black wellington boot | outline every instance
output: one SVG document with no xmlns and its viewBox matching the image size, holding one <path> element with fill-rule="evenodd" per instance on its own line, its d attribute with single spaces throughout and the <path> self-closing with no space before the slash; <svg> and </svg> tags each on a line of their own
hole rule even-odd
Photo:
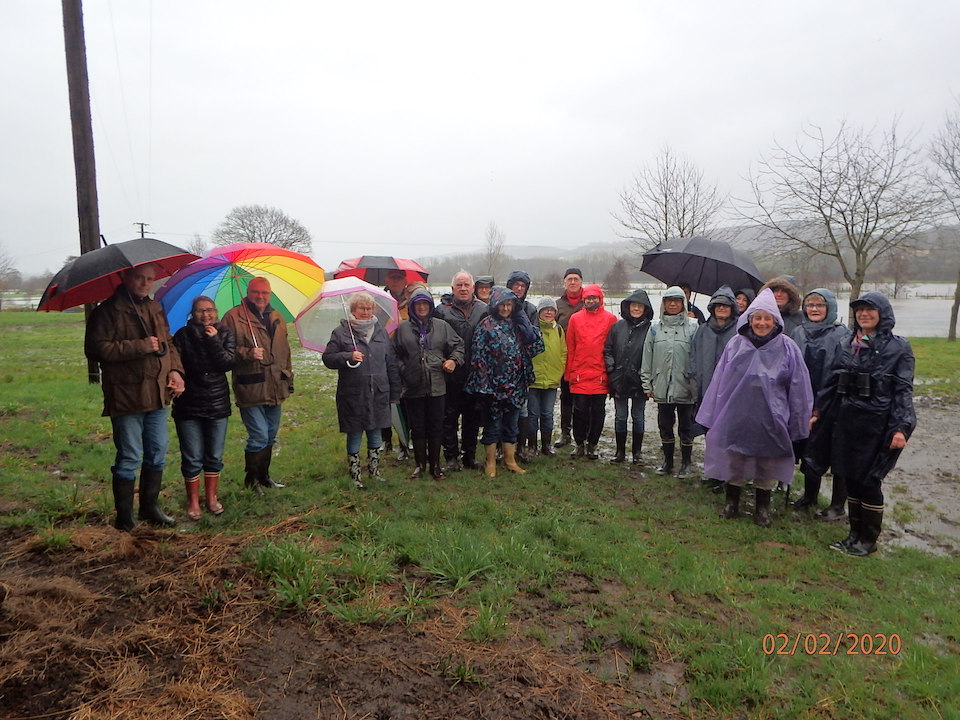
<svg viewBox="0 0 960 720">
<path fill-rule="evenodd" d="M 663 463 L 656 470 L 657 474 L 668 475 L 673 472 L 675 447 L 675 441 L 671 440 L 662 440 Z"/>
<path fill-rule="evenodd" d="M 120 531 L 129 532 L 137 526 L 137 522 L 134 518 L 133 512 L 135 488 L 135 479 L 127 480 L 113 476 L 112 485 L 116 514 L 114 527 Z"/>
<path fill-rule="evenodd" d="M 445 476 L 443 466 L 441 462 L 441 457 L 442 445 L 440 437 L 433 437 L 428 439 L 428 453 L 431 476 L 435 479 L 443 479 Z"/>
<path fill-rule="evenodd" d="M 616 451 L 614 457 L 609 461 L 612 463 L 624 463 L 626 459 L 626 441 L 627 433 L 615 432 Z"/>
<path fill-rule="evenodd" d="M 416 466 L 409 478 L 418 478 L 422 476 L 427 467 L 427 438 L 417 438 L 412 441 L 414 457 Z"/>
<path fill-rule="evenodd" d="M 175 519 L 165 514 L 158 506 L 158 501 L 162 480 L 162 470 L 141 468 L 140 483 L 140 505 L 138 518 L 159 527 L 171 527 L 177 524 Z"/>
<path fill-rule="evenodd" d="M 859 499 L 852 498 L 848 498 L 847 505 L 847 511 L 849 526 L 849 531 L 848 535 L 845 539 L 831 543 L 829 547 L 842 552 L 846 552 L 849 546 L 859 541 L 860 537 L 862 522 L 862 505 Z"/>
<path fill-rule="evenodd" d="M 817 518 L 827 521 L 833 521 L 842 519 L 844 514 L 844 507 L 847 500 L 847 491 L 845 479 L 841 476 L 834 476 L 833 481 L 830 505 L 826 508 L 816 514 Z"/>
<path fill-rule="evenodd" d="M 632 462 L 636 465 L 643 465 L 642 452 L 643 434 L 634 432 L 632 439 Z"/>
<path fill-rule="evenodd" d="M 801 510 L 810 507 L 816 507 L 818 497 L 821 483 L 821 476 L 810 473 L 804 473 L 804 491 L 802 496 L 790 506 L 795 510 Z"/>
<path fill-rule="evenodd" d="M 692 444 L 681 442 L 681 465 L 677 474 L 678 479 L 690 478 L 692 472 L 691 464 L 692 460 Z"/>
<path fill-rule="evenodd" d="M 261 451 L 253 452 L 245 451 L 244 455 L 245 461 L 245 471 L 244 484 L 245 488 L 252 490 L 257 494 L 262 496 L 263 492 L 258 482 L 259 472 L 259 466 L 261 459 Z"/>
<path fill-rule="evenodd" d="M 274 481 L 270 476 L 270 467 L 272 459 L 273 446 L 267 446 L 260 451 L 260 456 L 258 478 L 258 484 L 263 487 L 278 489 L 286 487 L 285 485 Z"/>
<path fill-rule="evenodd" d="M 739 515 L 739 504 L 741 493 L 741 487 L 726 482 L 726 502 L 722 511 L 722 517 L 729 519 L 733 518 Z"/>
<path fill-rule="evenodd" d="M 772 491 L 756 488 L 755 492 L 756 496 L 756 503 L 754 520 L 755 524 L 761 527 L 770 527 L 771 523 L 770 512 L 770 506 Z"/>
<path fill-rule="evenodd" d="M 850 555 L 861 557 L 874 553 L 877 549 L 877 540 L 881 532 L 883 513 L 883 506 L 877 506 L 861 503 L 861 524 L 859 538 L 845 547 L 844 552 Z"/>
</svg>

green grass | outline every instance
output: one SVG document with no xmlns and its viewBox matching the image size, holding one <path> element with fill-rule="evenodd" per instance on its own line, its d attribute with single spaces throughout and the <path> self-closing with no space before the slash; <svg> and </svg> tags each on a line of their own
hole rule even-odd
<svg viewBox="0 0 960 720">
<path fill-rule="evenodd" d="M 717 496 L 689 483 L 601 463 L 538 459 L 525 475 L 454 473 L 442 482 L 408 480 L 409 465 L 384 464 L 387 481 L 358 494 L 348 479 L 332 398 L 335 374 L 322 368 L 316 354 L 295 353 L 296 393 L 285 405 L 279 450 L 271 470 L 289 486 L 260 500 L 242 488 L 242 426 L 237 416 L 231 422 L 220 497 L 227 512 L 180 528 L 182 532 L 252 535 L 293 515 L 302 518 L 297 530 L 251 546 L 241 558 L 251 576 L 270 590 L 270 601 L 279 613 L 329 613 L 348 623 L 413 625 L 436 615 L 435 604 L 449 600 L 464 609 L 464 638 L 492 645 L 515 632 L 571 656 L 607 682 L 630 682 L 622 673 L 655 673 L 663 662 L 682 666 L 690 717 L 827 718 L 955 717 L 960 700 L 960 605 L 953 600 L 960 588 L 958 561 L 893 547 L 862 561 L 826 549 L 844 529 L 785 514 L 777 504 L 773 529 L 758 529 L 747 520 L 719 521 Z M 0 526 L 32 530 L 45 554 L 64 551 L 74 527 L 110 522 L 109 469 L 113 454 L 108 421 L 100 416 L 100 389 L 86 383 L 80 315 L 0 312 Z M 898 635 L 903 645 L 898 655 L 848 655 L 846 640 L 837 654 L 764 653 L 764 636 L 848 633 Z M 924 393 L 956 398 L 957 345 L 926 339 L 913 342 Z M 452 686 L 482 684 L 480 673 L 463 657 L 437 658 L 437 670 Z M 173 425 L 164 499 L 169 507 L 182 503 Z M 196 602 L 212 607 L 223 600 L 221 589 L 208 589 Z"/>
<path fill-rule="evenodd" d="M 960 342 L 955 341 L 951 342 L 944 338 L 911 338 L 910 342 L 916 358 L 917 393 L 948 398 L 952 400 L 960 399 Z"/>
</svg>

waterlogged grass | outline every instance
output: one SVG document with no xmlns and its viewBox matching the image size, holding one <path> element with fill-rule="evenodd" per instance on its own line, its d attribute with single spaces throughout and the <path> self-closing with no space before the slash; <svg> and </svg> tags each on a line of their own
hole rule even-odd
<svg viewBox="0 0 960 720">
<path fill-rule="evenodd" d="M 764 531 L 745 518 L 723 522 L 716 517 L 721 498 L 693 484 L 604 463 L 539 458 L 525 475 L 454 473 L 442 482 L 407 480 L 410 465 L 384 464 L 388 481 L 360 494 L 351 488 L 333 404 L 334 373 L 322 369 L 315 354 L 296 352 L 296 394 L 285 404 L 281 440 L 272 471 L 289 486 L 260 500 L 242 489 L 242 427 L 236 416 L 231 424 L 220 498 L 228 511 L 180 528 L 181 532 L 255 534 L 290 517 L 301 518 L 293 530 L 250 547 L 241 559 L 269 590 L 278 612 L 329 613 L 349 623 L 412 625 L 437 616 L 440 604 L 452 602 L 464 611 L 464 636 L 474 642 L 496 644 L 517 633 L 575 657 L 605 681 L 630 684 L 629 673 L 656 674 L 661 668 L 679 667 L 686 700 L 682 704 L 691 717 L 954 718 L 960 701 L 960 610 L 955 600 L 960 580 L 957 561 L 893 547 L 862 561 L 826 549 L 845 530 L 783 512 L 782 495 L 776 495 L 774 526 Z M 80 315 L 0 312 L 0 525 L 33 530 L 44 553 L 64 552 L 73 528 L 110 519 L 109 468 L 113 453 L 108 421 L 100 416 L 100 390 L 86 383 Z M 914 341 L 918 377 L 945 396 L 957 385 L 958 361 L 956 344 L 927 338 Z M 437 658 L 437 671 L 452 686 L 482 684 L 483 678 L 464 657 Z M 171 509 L 182 501 L 173 428 L 164 501 Z M 863 653 L 863 637 L 888 640 L 887 654 Z M 197 599 L 212 607 L 222 600 L 219 588 Z M 820 636 L 830 639 L 828 652 L 818 652 Z"/>
<path fill-rule="evenodd" d="M 943 338 L 914 338 L 910 340 L 916 360 L 917 393 L 954 399 L 960 399 L 960 342 L 955 341 L 951 342 Z"/>
</svg>

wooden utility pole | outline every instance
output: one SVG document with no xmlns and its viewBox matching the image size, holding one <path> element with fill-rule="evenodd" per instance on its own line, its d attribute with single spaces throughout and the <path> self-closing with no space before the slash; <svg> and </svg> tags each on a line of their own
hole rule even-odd
<svg viewBox="0 0 960 720">
<path fill-rule="evenodd" d="M 948 341 L 956 341 L 957 333 L 958 310 L 960 310 L 960 271 L 958 271 L 957 285 L 955 290 L 954 301 L 952 306 L 948 331 Z"/>
<path fill-rule="evenodd" d="M 62 7 L 69 100 L 75 168 L 81 254 L 97 249 L 100 243 L 100 237 L 96 173 L 87 66 L 81 0 L 62 0 Z M 99 367 L 96 361 L 88 361 L 88 379 L 90 383 L 99 383 Z M 86 304 L 85 316 L 88 321 L 95 304 Z"/>
</svg>

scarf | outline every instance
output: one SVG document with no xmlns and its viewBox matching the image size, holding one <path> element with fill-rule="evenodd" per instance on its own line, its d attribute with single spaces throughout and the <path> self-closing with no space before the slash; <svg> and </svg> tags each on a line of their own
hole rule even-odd
<svg viewBox="0 0 960 720">
<path fill-rule="evenodd" d="M 858 356 L 861 350 L 870 350 L 877 335 L 862 334 L 862 331 L 858 329 L 851 341 L 854 357 Z"/>
<path fill-rule="evenodd" d="M 368 320 L 357 320 L 351 313 L 349 319 L 349 323 L 355 334 L 359 335 L 368 344 L 375 330 L 378 319 L 375 314 Z"/>
<path fill-rule="evenodd" d="M 782 327 L 776 326 L 767 335 L 762 337 L 755 334 L 752 328 L 748 326 L 744 335 L 756 348 L 760 348 L 772 340 L 778 335 L 782 333 Z"/>
<path fill-rule="evenodd" d="M 576 294 L 572 294 L 568 291 L 565 292 L 565 295 L 568 301 L 572 306 L 576 306 L 581 303 L 583 295 L 583 287 L 581 286 L 580 290 Z"/>
<path fill-rule="evenodd" d="M 430 350 L 431 346 L 430 339 L 430 330 L 432 329 L 431 318 L 428 314 L 427 318 L 422 319 L 412 313 L 409 318 L 410 323 L 412 324 L 417 333 L 419 346 L 425 351 Z"/>
</svg>

